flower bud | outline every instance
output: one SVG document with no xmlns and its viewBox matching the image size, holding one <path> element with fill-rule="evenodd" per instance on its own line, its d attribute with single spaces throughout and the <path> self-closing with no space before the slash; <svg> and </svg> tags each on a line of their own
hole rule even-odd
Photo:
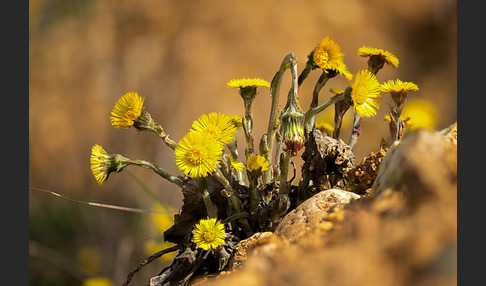
<svg viewBox="0 0 486 286">
<path fill-rule="evenodd" d="M 296 156 L 301 149 L 303 148 L 305 140 L 304 133 L 304 125 L 305 117 L 304 113 L 299 111 L 291 105 L 287 110 L 282 116 L 281 120 L 283 129 L 282 140 L 285 144 L 284 151 L 292 156 Z"/>
</svg>

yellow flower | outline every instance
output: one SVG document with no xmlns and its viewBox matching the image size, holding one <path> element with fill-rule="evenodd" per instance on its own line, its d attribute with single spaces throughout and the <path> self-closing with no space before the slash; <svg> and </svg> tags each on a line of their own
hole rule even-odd
<svg viewBox="0 0 486 286">
<path fill-rule="evenodd" d="M 120 98 L 115 105 L 111 113 L 112 116 L 110 118 L 111 124 L 116 128 L 127 128 L 132 127 L 134 123 L 141 115 L 144 109 L 143 105 L 144 99 L 134 92 L 129 92 Z"/>
<path fill-rule="evenodd" d="M 381 85 L 380 89 L 382 93 L 387 92 L 389 92 L 396 103 L 400 103 L 401 100 L 406 97 L 409 92 L 412 91 L 416 91 L 419 89 L 417 85 L 412 82 L 402 82 L 400 79 L 396 79 L 396 81 L 390 80 L 387 82 Z"/>
<path fill-rule="evenodd" d="M 359 115 L 369 117 L 376 115 L 376 109 L 378 109 L 380 105 L 380 85 L 376 78 L 376 76 L 367 70 L 361 70 L 356 76 L 354 81 L 351 86 L 352 87 L 351 98 L 353 102 L 355 108 Z"/>
<path fill-rule="evenodd" d="M 413 99 L 408 101 L 404 106 L 401 115 L 402 122 L 406 120 L 406 126 L 408 130 L 415 130 L 420 128 L 424 128 L 435 129 L 437 121 L 438 115 L 437 110 L 434 105 L 429 102 L 425 100 Z M 390 122 L 390 116 L 386 114 L 385 119 L 386 121 Z"/>
<path fill-rule="evenodd" d="M 102 268 L 101 266 L 101 262 L 102 260 L 100 255 L 97 250 L 91 247 L 85 246 L 78 249 L 78 250 L 76 254 L 76 260 L 79 265 L 85 270 L 91 274 L 96 274 L 100 272 Z"/>
<path fill-rule="evenodd" d="M 243 127 L 243 117 L 240 115 L 233 115 L 232 117 L 232 121 L 236 128 L 238 129 Z"/>
<path fill-rule="evenodd" d="M 346 66 L 343 62 L 344 55 L 341 51 L 341 47 L 333 40 L 327 35 L 316 47 L 313 52 L 312 57 L 315 65 L 322 69 L 327 73 L 330 71 L 336 72 L 345 76 L 348 80 L 352 80 L 352 75 L 348 70 Z"/>
<path fill-rule="evenodd" d="M 195 228 L 192 232 L 194 237 L 194 241 L 198 247 L 205 250 L 214 249 L 225 243 L 226 234 L 224 226 L 221 222 L 216 220 L 214 217 L 210 219 L 201 219 L 198 224 L 195 225 Z"/>
<path fill-rule="evenodd" d="M 263 172 L 268 170 L 269 168 L 269 164 L 268 160 L 264 157 L 259 155 L 251 155 L 249 156 L 248 156 L 246 165 L 249 172 Z"/>
<path fill-rule="evenodd" d="M 104 277 L 93 277 L 91 278 L 85 279 L 82 284 L 82 286 L 113 286 L 115 285 L 113 281 L 111 279 Z"/>
<path fill-rule="evenodd" d="M 341 47 L 333 40 L 327 35 L 321 42 L 322 43 L 318 44 L 314 50 L 313 57 L 314 63 L 321 68 L 325 70 L 334 70 L 343 62 L 344 55 L 341 51 Z"/>
<path fill-rule="evenodd" d="M 398 66 L 399 62 L 398 58 L 386 50 L 369 47 L 364 46 L 358 49 L 358 55 L 364 57 L 369 57 L 367 64 L 368 64 L 368 68 L 372 73 L 376 75 L 379 70 L 383 67 L 385 63 L 394 67 Z"/>
<path fill-rule="evenodd" d="M 161 204 L 159 203 L 154 203 L 152 207 L 151 206 L 151 210 L 156 211 L 163 211 L 167 213 L 163 213 L 161 212 L 155 213 L 155 212 L 150 215 L 153 222 L 154 222 L 158 229 L 162 234 L 174 224 L 174 215 L 170 214 L 168 209 Z"/>
<path fill-rule="evenodd" d="M 206 132 L 210 134 L 223 144 L 227 144 L 231 142 L 234 138 L 236 131 L 236 125 L 233 116 L 217 113 L 210 113 L 208 114 L 204 114 L 199 117 L 198 120 L 193 122 L 192 126 L 193 130 Z"/>
<path fill-rule="evenodd" d="M 257 93 L 257 87 L 270 87 L 270 83 L 264 79 L 258 78 L 242 78 L 240 79 L 233 79 L 228 82 L 227 86 L 231 88 L 239 88 L 239 93 L 244 100 L 245 100 L 246 104 L 251 103 L 255 97 Z"/>
<path fill-rule="evenodd" d="M 241 172 L 244 169 L 245 165 L 244 163 L 240 162 L 237 161 L 233 156 L 229 155 L 227 156 L 229 157 L 231 162 L 230 163 L 232 168 L 236 170 L 237 172 Z"/>
<path fill-rule="evenodd" d="M 103 149 L 101 145 L 95 144 L 92 148 L 90 159 L 91 170 L 97 182 L 101 185 L 108 177 L 111 172 L 120 172 L 128 164 L 123 160 L 127 159 L 122 156 L 117 154 L 109 154 Z"/>
<path fill-rule="evenodd" d="M 181 171 L 194 178 L 199 177 L 205 177 L 216 170 L 221 160 L 224 146 L 209 133 L 196 131 L 189 131 L 179 142 L 174 152 L 176 160 L 176 164 Z"/>
<path fill-rule="evenodd" d="M 382 49 L 375 48 L 364 46 L 358 49 L 358 56 L 365 57 L 370 57 L 375 56 L 380 58 L 383 62 L 393 66 L 394 67 L 398 67 L 399 63 L 399 61 L 397 57 L 391 53 Z"/>
<path fill-rule="evenodd" d="M 259 78 L 243 78 L 239 79 L 234 79 L 230 80 L 227 84 L 228 87 L 233 88 L 257 87 L 270 87 L 270 83 L 267 81 L 263 79 Z"/>
</svg>

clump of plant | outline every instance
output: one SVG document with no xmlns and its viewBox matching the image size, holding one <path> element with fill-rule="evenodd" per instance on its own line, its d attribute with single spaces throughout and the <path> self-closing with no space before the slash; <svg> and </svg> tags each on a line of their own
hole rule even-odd
<svg viewBox="0 0 486 286">
<path fill-rule="evenodd" d="M 409 92 L 419 90 L 415 84 L 397 79 L 380 84 L 375 76 L 386 64 L 397 68 L 399 60 L 388 51 L 364 46 L 357 51 L 359 56 L 368 58 L 367 69 L 359 70 L 353 77 L 344 62 L 344 56 L 339 45 L 327 35 L 309 54 L 304 69 L 298 74 L 296 54 L 292 53 L 285 56 L 271 82 L 258 78 L 231 79 L 226 85 L 237 90 L 243 101 L 244 112 L 241 116 L 215 112 L 201 115 L 192 125 L 190 130 L 175 142 L 145 109 L 144 99 L 135 92 L 129 92 L 119 99 L 111 113 L 111 124 L 116 128 L 134 128 L 141 132 L 154 133 L 174 154 L 174 161 L 181 173 L 172 175 L 162 167 L 144 160 L 133 160 L 118 154 L 110 154 L 100 145 L 93 145 L 91 157 L 91 171 L 99 184 L 105 183 L 111 173 L 120 172 L 130 165 L 151 169 L 163 178 L 178 186 L 184 196 L 183 205 L 174 218 L 174 225 L 164 232 L 164 240 L 176 245 L 156 253 L 141 263 L 127 278 L 126 285 L 140 268 L 166 253 L 179 251 L 171 265 L 158 274 L 163 284 L 169 282 L 183 285 L 196 273 L 213 273 L 226 269 L 237 243 L 257 232 L 273 231 L 283 216 L 315 193 L 328 188 L 354 186 L 359 182 L 347 182 L 346 170 L 355 167 L 353 149 L 360 134 L 363 119 L 376 115 L 376 110 L 380 107 L 381 93 L 390 93 L 393 102 L 388 119 L 390 130 L 390 143 L 401 139 L 406 129 L 406 121 L 400 117 Z M 271 105 L 266 133 L 256 141 L 252 133 L 254 124 L 252 109 L 252 103 L 258 93 L 268 88 L 271 96 Z M 321 73 L 314 87 L 310 105 L 305 112 L 299 101 L 299 88 L 313 70 Z M 331 89 L 332 95 L 327 101 L 320 103 L 320 93 L 327 82 L 338 75 L 343 76 L 349 81 L 349 86 L 342 90 Z M 334 127 L 330 135 L 316 128 L 316 115 L 329 107 L 334 107 Z M 339 136 L 344 115 L 352 107 L 354 114 L 352 131 L 347 144 Z M 283 108 L 278 105 L 282 80 L 287 70 L 291 74 L 292 84 Z M 293 182 L 297 171 L 292 161 L 300 153 L 304 161 L 299 182 Z M 237 132 L 243 132 L 245 140 L 244 155 L 238 152 Z"/>
</svg>

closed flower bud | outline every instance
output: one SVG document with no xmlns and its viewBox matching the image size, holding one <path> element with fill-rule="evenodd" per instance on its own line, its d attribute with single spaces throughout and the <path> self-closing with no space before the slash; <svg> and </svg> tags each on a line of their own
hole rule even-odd
<svg viewBox="0 0 486 286">
<path fill-rule="evenodd" d="M 304 123 L 305 117 L 304 113 L 299 111 L 291 105 L 283 115 L 281 119 L 283 128 L 282 140 L 285 144 L 284 151 L 293 156 L 297 156 L 298 152 L 303 148 L 305 139 L 304 134 Z"/>
</svg>

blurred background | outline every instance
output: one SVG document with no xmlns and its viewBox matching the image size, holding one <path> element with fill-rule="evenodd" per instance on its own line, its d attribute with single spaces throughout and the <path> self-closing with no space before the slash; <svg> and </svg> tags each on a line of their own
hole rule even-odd
<svg viewBox="0 0 486 286">
<path fill-rule="evenodd" d="M 285 55 L 293 51 L 298 57 L 298 71 L 302 71 L 310 51 L 328 34 L 340 45 L 345 56 L 344 61 L 353 74 L 367 67 L 365 58 L 357 57 L 357 50 L 364 45 L 385 49 L 398 57 L 400 64 L 396 69 L 386 65 L 376 76 L 380 82 L 398 78 L 416 83 L 420 89 L 408 96 L 428 119 L 428 126 L 435 129 L 445 128 L 457 120 L 457 4 L 455 0 L 363 1 L 346 0 L 305 1 L 226 1 L 222 0 L 188 1 L 165 0 L 147 1 L 36 0 L 29 2 L 29 239 L 29 285 L 121 285 L 128 273 L 147 257 L 164 247 L 162 233 L 170 226 L 173 215 L 183 204 L 180 190 L 151 171 L 131 166 L 121 173 L 112 174 L 101 187 L 91 174 L 89 159 L 93 144 L 99 144 L 112 153 L 118 153 L 132 159 L 143 159 L 157 164 L 178 176 L 172 151 L 153 134 L 138 134 L 135 129 L 117 130 L 110 125 L 109 115 L 117 100 L 131 90 L 145 97 L 145 108 L 175 141 L 180 140 L 200 114 L 212 112 L 243 115 L 244 109 L 238 92 L 225 85 L 232 78 L 258 77 L 271 81 Z M 376 117 L 363 120 L 362 132 L 355 149 L 356 161 L 379 149 L 381 138 L 388 138 L 388 127 L 383 118 L 388 112 L 391 99 L 385 94 Z M 268 88 L 261 88 L 253 104 L 255 142 L 265 133 L 269 116 L 270 97 Z M 57 197 L 33 188 L 55 192 L 76 200 L 163 211 L 163 214 L 134 213 L 86 205 Z M 169 265 L 171 256 L 148 265 L 135 275 L 132 285 L 144 285 L 164 267 Z M 299 93 L 302 108 L 307 111 L 315 83 L 321 72 L 313 71 L 301 87 Z M 339 75 L 327 83 L 320 95 L 321 104 L 330 97 L 329 88 L 344 88 L 349 84 Z M 279 103 L 283 106 L 290 86 L 290 73 L 286 72 Z M 341 136 L 346 143 L 349 139 L 352 112 L 348 112 Z M 316 120 L 325 120 L 334 113 L 329 109 Z M 238 134 L 240 149 L 244 148 L 243 134 Z"/>
</svg>

